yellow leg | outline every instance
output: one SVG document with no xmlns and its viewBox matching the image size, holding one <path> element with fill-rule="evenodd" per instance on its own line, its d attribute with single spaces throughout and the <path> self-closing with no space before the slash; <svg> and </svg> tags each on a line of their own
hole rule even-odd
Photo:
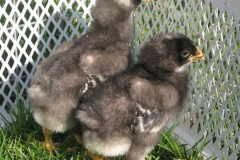
<svg viewBox="0 0 240 160">
<path fill-rule="evenodd" d="M 75 138 L 80 145 L 84 144 L 83 143 L 82 138 L 80 134 L 75 134 Z"/>
<path fill-rule="evenodd" d="M 50 129 L 44 128 L 43 129 L 43 133 L 45 140 L 43 143 L 44 148 L 48 151 L 49 151 L 50 154 L 53 154 L 55 150 L 52 140 L 52 131 L 48 130 Z"/>
<path fill-rule="evenodd" d="M 104 157 L 94 153 L 92 153 L 88 151 L 87 154 L 87 155 L 93 159 L 94 160 L 104 160 Z"/>
</svg>

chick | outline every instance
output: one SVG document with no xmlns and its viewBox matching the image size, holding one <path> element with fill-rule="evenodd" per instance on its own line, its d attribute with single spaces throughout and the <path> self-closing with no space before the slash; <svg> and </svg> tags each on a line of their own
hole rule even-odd
<svg viewBox="0 0 240 160">
<path fill-rule="evenodd" d="M 91 89 L 82 97 L 76 112 L 76 116 L 79 124 L 75 126 L 78 133 L 82 135 L 84 147 L 93 154 L 106 157 L 111 157 L 125 154 L 127 160 L 144 160 L 145 156 L 152 150 L 157 143 L 159 139 L 161 129 L 165 126 L 166 122 L 180 112 L 184 106 L 184 102 L 187 98 L 188 92 L 189 77 L 188 72 L 184 69 L 189 62 L 195 60 L 202 60 L 204 56 L 197 46 L 196 47 L 192 40 L 181 34 L 177 33 L 168 33 L 158 35 L 153 38 L 141 49 L 139 57 L 139 63 L 127 70 L 110 78 L 106 81 L 102 83 L 95 88 Z"/>
<path fill-rule="evenodd" d="M 89 30 L 87 33 L 75 41 L 63 43 L 50 57 L 42 61 L 39 66 L 38 66 L 28 89 L 28 96 L 33 116 L 36 122 L 42 126 L 45 139 L 44 146 L 51 154 L 55 150 L 52 141 L 52 132 L 57 132 L 62 133 L 68 130 L 74 126 L 76 122 L 74 118 L 74 111 L 76 108 L 80 97 L 86 92 L 88 88 L 96 86 L 96 83 L 100 81 L 104 81 L 109 77 L 121 72 L 127 68 L 129 61 L 129 49 L 132 39 L 131 13 L 141 2 L 141 0 L 97 0 L 95 5 L 91 11 L 93 21 Z"/>
</svg>

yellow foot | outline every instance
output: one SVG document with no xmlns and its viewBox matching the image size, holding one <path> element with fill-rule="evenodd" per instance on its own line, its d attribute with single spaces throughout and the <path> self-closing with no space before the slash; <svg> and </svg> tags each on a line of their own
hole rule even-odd
<svg viewBox="0 0 240 160">
<path fill-rule="evenodd" d="M 53 143 L 49 142 L 46 142 L 46 141 L 42 143 L 44 148 L 52 155 L 56 152 L 57 152 L 57 148 L 55 147 Z"/>
<path fill-rule="evenodd" d="M 75 134 L 75 138 L 80 145 L 84 144 L 83 143 L 82 138 L 80 134 Z"/>
<path fill-rule="evenodd" d="M 48 141 L 42 142 L 35 139 L 34 142 L 35 144 L 40 145 L 41 145 L 52 155 L 53 155 L 55 151 L 56 152 L 60 149 L 58 148 L 60 144 L 58 143 L 46 142 Z"/>
<path fill-rule="evenodd" d="M 90 151 L 85 151 L 84 154 L 84 156 L 88 156 L 93 160 L 106 160 L 103 156 L 97 155 L 99 154 L 88 152 Z"/>
<path fill-rule="evenodd" d="M 52 131 L 44 127 L 43 128 L 43 133 L 45 141 L 43 143 L 44 148 L 51 154 L 52 154 L 57 151 L 56 147 L 55 147 L 53 142 L 52 141 Z"/>
</svg>

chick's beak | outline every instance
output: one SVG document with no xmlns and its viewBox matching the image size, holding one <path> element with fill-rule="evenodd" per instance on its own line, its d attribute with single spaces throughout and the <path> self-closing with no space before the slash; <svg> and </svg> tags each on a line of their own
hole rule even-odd
<svg viewBox="0 0 240 160">
<path fill-rule="evenodd" d="M 149 2 L 151 0 L 142 0 L 142 2 Z"/>
<path fill-rule="evenodd" d="M 190 57 L 189 60 L 191 61 L 202 60 L 206 59 L 204 57 L 204 55 L 201 50 L 197 47 L 196 46 L 197 52 L 196 50 L 196 55 Z"/>
</svg>

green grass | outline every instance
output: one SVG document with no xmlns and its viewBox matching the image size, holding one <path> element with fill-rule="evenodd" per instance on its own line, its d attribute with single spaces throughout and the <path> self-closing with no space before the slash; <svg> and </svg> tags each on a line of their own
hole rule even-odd
<svg viewBox="0 0 240 160">
<path fill-rule="evenodd" d="M 43 137 L 41 127 L 37 125 L 33 118 L 29 109 L 25 108 L 23 104 L 19 102 L 17 111 L 11 110 L 10 113 L 11 117 L 16 121 L 9 122 L 1 116 L 5 123 L 5 127 L 0 132 L 0 159 L 20 159 L 22 160 L 35 159 L 39 157 L 44 160 L 64 159 L 71 160 L 83 160 L 84 150 L 75 140 L 72 135 L 71 131 L 64 134 L 55 134 L 53 138 L 54 142 L 61 143 L 57 154 L 51 157 L 46 150 L 44 150 L 40 144 L 38 144 L 36 140 L 43 141 Z M 176 160 L 174 159 L 183 160 L 199 160 L 203 159 L 203 155 L 201 153 L 206 143 L 204 140 L 199 141 L 195 146 L 191 147 L 185 144 L 179 144 L 177 136 L 172 136 L 172 132 L 174 128 L 174 127 L 163 133 L 161 139 L 159 143 L 151 153 L 147 156 L 146 160 Z M 73 148 L 77 151 L 72 154 L 65 152 L 68 147 Z M 122 160 L 122 157 L 118 157 L 114 160 Z"/>
<path fill-rule="evenodd" d="M 24 107 L 22 103 L 18 103 L 18 111 L 10 110 L 10 114 L 15 121 L 11 123 L 6 120 L 4 120 L 5 124 L 5 128 L 0 131 L 0 159 L 4 159 L 15 160 L 15 159 L 30 160 L 35 159 L 39 157 L 44 160 L 60 159 L 67 159 L 76 160 L 83 159 L 81 155 L 84 153 L 82 147 L 77 144 L 70 132 L 63 135 L 61 134 L 55 134 L 53 138 L 55 142 L 61 143 L 61 148 L 60 146 L 57 154 L 53 156 L 50 156 L 47 151 L 43 149 L 43 147 L 37 141 L 43 141 L 43 137 L 41 127 L 37 125 L 32 116 L 30 110 Z M 64 151 L 69 147 L 73 147 L 77 152 L 72 155 Z M 3 116 L 0 117 L 4 119 Z"/>
</svg>

